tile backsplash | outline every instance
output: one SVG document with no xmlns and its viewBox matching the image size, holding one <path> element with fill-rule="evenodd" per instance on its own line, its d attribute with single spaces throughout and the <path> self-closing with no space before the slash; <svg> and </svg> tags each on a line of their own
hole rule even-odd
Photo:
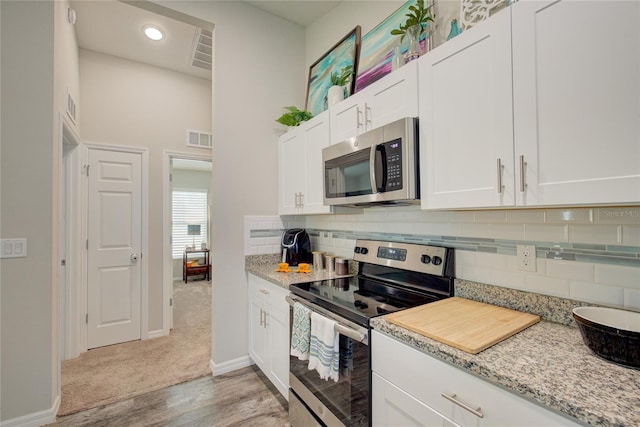
<svg viewBox="0 0 640 427">
<path fill-rule="evenodd" d="M 464 211 L 422 211 L 416 206 L 365 209 L 363 213 L 307 216 L 254 216 L 245 218 L 245 254 L 279 253 L 280 237 L 285 228 L 305 227 L 311 236 L 313 249 L 332 253 L 339 256 L 351 257 L 356 239 L 381 239 L 440 245 L 456 248 L 456 278 L 581 301 L 631 308 L 640 310 L 640 207 Z M 536 245 L 536 273 L 518 271 L 516 260 L 516 244 Z"/>
</svg>

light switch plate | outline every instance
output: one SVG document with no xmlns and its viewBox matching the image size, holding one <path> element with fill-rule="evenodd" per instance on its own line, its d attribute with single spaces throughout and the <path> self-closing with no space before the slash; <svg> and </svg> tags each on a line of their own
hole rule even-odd
<svg viewBox="0 0 640 427">
<path fill-rule="evenodd" d="M 18 238 L 14 239 L 0 239 L 0 258 L 4 259 L 7 258 L 21 258 L 27 256 L 27 238 Z"/>
</svg>

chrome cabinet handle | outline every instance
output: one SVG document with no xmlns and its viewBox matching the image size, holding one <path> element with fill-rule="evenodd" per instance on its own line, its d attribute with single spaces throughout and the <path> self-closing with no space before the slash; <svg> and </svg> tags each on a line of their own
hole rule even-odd
<svg viewBox="0 0 640 427">
<path fill-rule="evenodd" d="M 356 106 L 356 115 L 357 127 L 358 129 L 362 127 L 361 116 L 362 112 L 359 107 L 360 106 Z"/>
<path fill-rule="evenodd" d="M 268 314 L 269 316 L 268 312 L 265 311 L 264 314 L 264 328 L 268 328 L 269 324 L 268 326 Z"/>
<path fill-rule="evenodd" d="M 441 393 L 441 396 L 459 406 L 475 415 L 480 418 L 484 418 L 484 414 L 481 411 L 481 407 L 473 408 L 466 404 L 456 399 L 456 394 L 449 395 L 445 393 Z"/>
<path fill-rule="evenodd" d="M 525 176 L 525 169 L 527 164 L 524 160 L 524 155 L 520 155 L 520 191 L 524 193 L 527 186 Z"/>
<path fill-rule="evenodd" d="M 503 184 L 503 180 L 502 178 L 504 166 L 502 165 L 501 160 L 499 157 L 497 160 L 497 174 L 498 192 L 499 194 L 503 193 L 504 188 Z"/>
<path fill-rule="evenodd" d="M 300 193 L 300 203 L 299 207 L 302 208 L 304 207 L 304 194 L 302 193 Z"/>
<path fill-rule="evenodd" d="M 265 295 L 269 295 L 269 291 L 265 289 L 260 289 L 259 292 Z"/>
<path fill-rule="evenodd" d="M 365 124 L 367 124 L 371 123 L 370 115 L 371 109 L 368 105 L 369 104 L 365 103 L 365 113 L 364 111 L 365 119 Z"/>
<path fill-rule="evenodd" d="M 260 326 L 263 326 L 264 324 L 263 316 L 264 312 L 263 309 L 260 309 Z"/>
</svg>

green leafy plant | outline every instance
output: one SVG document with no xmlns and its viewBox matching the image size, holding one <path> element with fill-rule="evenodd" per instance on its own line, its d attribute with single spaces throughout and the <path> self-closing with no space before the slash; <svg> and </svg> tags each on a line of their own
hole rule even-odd
<svg viewBox="0 0 640 427">
<path fill-rule="evenodd" d="M 312 118 L 314 116 L 309 112 L 304 110 L 300 110 L 294 106 L 283 107 L 290 112 L 284 114 L 276 120 L 276 121 L 286 126 L 299 126 L 301 122 L 306 121 Z"/>
<path fill-rule="evenodd" d="M 340 71 L 340 75 L 336 72 L 332 72 L 330 80 L 332 85 L 337 86 L 344 86 L 348 83 L 350 79 L 353 74 L 353 69 L 351 65 L 343 67 Z"/>
<path fill-rule="evenodd" d="M 421 29 L 420 36 L 429 22 L 434 22 L 435 15 L 431 15 L 431 9 L 434 5 L 429 5 L 428 7 L 424 8 L 424 0 L 417 0 L 416 5 L 409 6 L 410 13 L 406 14 L 407 18 L 404 24 L 401 24 L 399 28 L 391 30 L 390 35 L 402 35 L 401 41 L 404 39 L 407 29 L 415 25 L 420 25 Z"/>
</svg>

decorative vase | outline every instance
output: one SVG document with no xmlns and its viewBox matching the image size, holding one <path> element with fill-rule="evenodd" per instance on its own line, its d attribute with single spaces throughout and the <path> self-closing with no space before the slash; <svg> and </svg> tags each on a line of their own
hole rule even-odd
<svg viewBox="0 0 640 427">
<path fill-rule="evenodd" d="M 460 34 L 461 34 L 462 30 L 459 28 L 457 19 L 453 19 L 451 22 L 451 27 L 447 40 L 449 40 Z"/>
<path fill-rule="evenodd" d="M 392 71 L 394 71 L 398 69 L 404 65 L 405 61 L 403 56 L 401 52 L 401 48 L 400 46 L 396 46 L 393 51 L 392 62 Z"/>
<path fill-rule="evenodd" d="M 327 98 L 328 106 L 330 106 L 338 103 L 344 99 L 344 89 L 342 86 L 334 85 L 335 86 L 331 86 L 328 90 Z"/>
<path fill-rule="evenodd" d="M 419 58 L 422 54 L 422 48 L 419 40 L 423 30 L 422 26 L 419 24 L 417 24 L 407 28 L 405 35 L 407 39 L 408 47 L 406 52 L 404 56 L 406 63 Z"/>
</svg>

